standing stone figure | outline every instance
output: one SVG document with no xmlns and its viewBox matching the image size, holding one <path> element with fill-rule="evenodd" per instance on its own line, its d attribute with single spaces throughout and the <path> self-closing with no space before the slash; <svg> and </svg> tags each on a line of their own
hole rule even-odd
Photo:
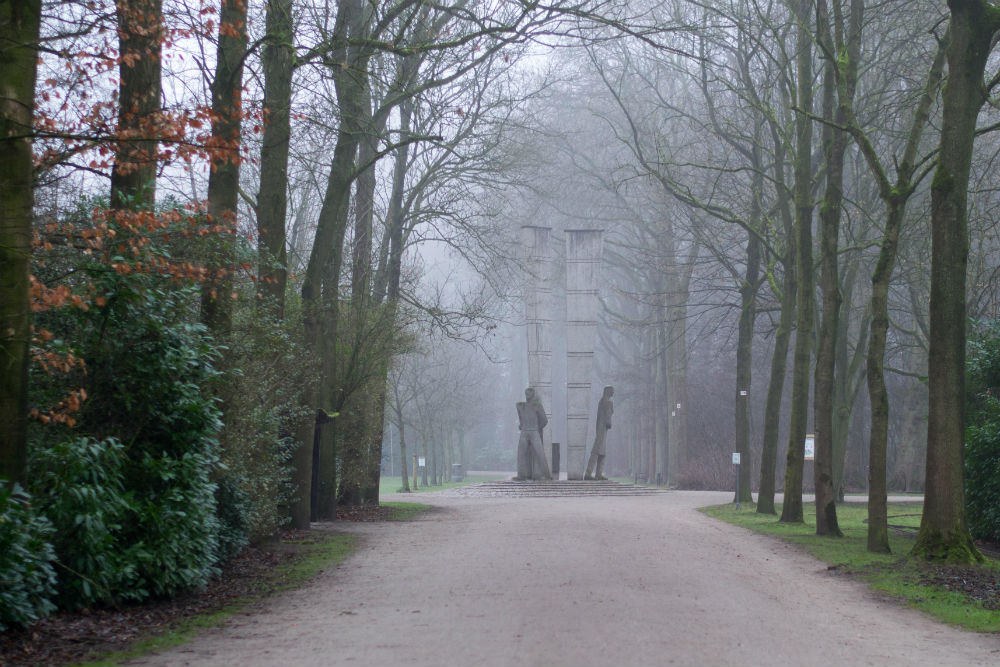
<svg viewBox="0 0 1000 667">
<path fill-rule="evenodd" d="M 538 479 L 551 479 L 551 475 L 545 458 L 542 443 L 542 432 L 547 423 L 547 418 L 541 402 L 535 393 L 534 389 L 529 387 L 525 391 L 526 401 L 516 403 L 518 413 L 520 436 L 518 446 L 518 474 L 515 480 Z"/>
<path fill-rule="evenodd" d="M 606 435 L 612 424 L 613 404 L 612 398 L 614 393 L 613 386 L 606 386 L 603 391 L 603 395 L 598 404 L 595 439 L 584 479 L 589 480 L 605 480 L 603 469 L 606 451 L 605 446 Z"/>
</svg>

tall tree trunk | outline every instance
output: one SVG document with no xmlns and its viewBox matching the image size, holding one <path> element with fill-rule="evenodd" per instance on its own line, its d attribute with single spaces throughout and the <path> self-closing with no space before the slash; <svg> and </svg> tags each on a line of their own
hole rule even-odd
<svg viewBox="0 0 1000 667">
<path fill-rule="evenodd" d="M 888 304 L 888 293 L 895 260 L 900 228 L 905 208 L 906 196 L 897 196 L 889 199 L 886 223 L 878 260 L 872 276 L 871 308 L 872 318 L 866 372 L 871 414 L 869 437 L 868 506 L 867 550 L 876 553 L 889 553 L 887 514 L 887 489 L 886 466 L 889 408 L 889 399 L 884 376 L 884 360 L 889 323 Z"/>
<path fill-rule="evenodd" d="M 321 372 L 316 388 L 305 396 L 311 411 L 335 409 L 330 400 L 336 392 L 331 385 L 336 333 L 329 328 L 335 323 L 329 300 L 324 303 L 324 286 L 335 295 L 343 253 L 351 185 L 354 178 L 357 151 L 361 136 L 360 124 L 363 114 L 359 107 L 362 99 L 361 87 L 366 85 L 369 53 L 359 46 L 367 32 L 367 18 L 361 0 L 346 0 L 338 5 L 333 38 L 336 47 L 329 57 L 341 112 L 336 144 L 311 252 L 305 271 L 301 291 L 306 349 L 320 361 Z M 299 465 L 293 471 L 293 483 L 300 488 L 308 488 L 313 477 L 312 465 L 312 451 L 294 456 Z M 300 447 L 311 449 L 314 438 L 300 438 Z M 298 516 L 308 515 L 309 511 L 298 508 L 292 513 Z M 310 495 L 299 494 L 297 502 L 308 502 Z M 353 46 L 347 46 L 349 37 L 357 40 Z M 323 453 L 328 459 L 333 456 L 332 450 Z"/>
<path fill-rule="evenodd" d="M 207 266 L 214 271 L 214 276 L 201 287 L 201 320 L 217 343 L 227 345 L 232 334 L 234 274 L 236 262 L 236 236 L 241 154 L 243 64 L 247 49 L 247 5 L 245 0 L 223 0 L 220 14 L 215 78 L 212 83 L 212 146 L 209 152 L 211 164 L 208 186 L 207 219 L 213 228 L 206 238 L 208 250 Z M 219 365 L 224 378 L 213 387 L 222 414 L 219 440 L 223 448 L 239 448 L 242 444 L 234 440 L 232 428 L 235 378 L 228 353 L 224 352 Z"/>
<path fill-rule="evenodd" d="M 949 0 L 951 17 L 947 84 L 943 93 L 943 113 L 939 156 L 931 191 L 932 260 L 931 267 L 928 433 L 925 500 L 920 529 L 912 553 L 923 558 L 967 562 L 982 559 L 971 540 L 966 521 L 963 458 L 965 420 L 966 274 L 968 247 L 967 212 L 968 184 L 978 112 L 986 99 L 983 75 L 994 35 L 1000 26 L 1000 9 L 982 0 Z"/>
<path fill-rule="evenodd" d="M 284 300 L 287 278 L 286 221 L 290 127 L 290 113 L 294 60 L 292 0 L 268 0 L 266 19 L 266 44 L 263 51 L 262 64 L 264 75 L 264 109 L 265 119 L 260 158 L 260 182 L 256 207 L 258 238 L 258 279 L 265 306 L 276 320 L 284 318 Z"/>
<path fill-rule="evenodd" d="M 440 446 L 439 439 L 435 431 L 434 424 L 430 424 L 429 431 L 431 439 L 429 444 L 430 450 L 430 460 L 426 461 L 430 471 L 431 476 L 430 483 L 433 487 L 439 485 L 438 470 L 438 451 Z"/>
<path fill-rule="evenodd" d="M 797 301 L 797 284 L 795 278 L 794 263 L 786 260 L 784 276 L 781 291 L 781 311 L 771 359 L 769 381 L 766 399 L 762 445 L 760 480 L 758 491 L 757 513 L 775 514 L 775 484 L 781 408 L 792 328 L 795 317 L 795 305 Z"/>
<path fill-rule="evenodd" d="M 41 0 L 0 0 L 0 150 L 0 476 L 15 481 L 23 481 L 27 455 L 28 373 L 30 337 L 30 269 L 32 232 L 33 182 L 32 132 L 41 8 Z"/>
<path fill-rule="evenodd" d="M 338 444 L 340 467 L 340 482 L 337 489 L 336 501 L 338 505 L 345 506 L 363 505 L 372 502 L 377 503 L 377 492 L 374 499 L 368 497 L 365 478 L 366 470 L 368 443 L 371 431 L 370 422 L 374 417 L 371 413 L 372 403 L 371 398 L 366 395 L 368 388 L 364 387 L 353 392 L 346 401 L 339 420 L 340 436 Z"/>
<path fill-rule="evenodd" d="M 407 493 L 411 492 L 408 476 L 407 447 L 406 449 L 404 432 L 402 428 L 400 428 L 400 455 L 401 467 L 402 491 Z"/>
<path fill-rule="evenodd" d="M 368 444 L 367 457 L 362 486 L 363 499 L 365 504 L 379 504 L 379 496 L 384 433 L 384 423 L 386 394 L 385 383 L 388 372 L 387 370 L 380 374 L 376 374 L 371 383 L 373 396 L 369 397 L 370 405 L 370 421 L 368 431 Z M 447 472 L 450 476 L 450 467 Z"/>
<path fill-rule="evenodd" d="M 738 328 L 736 367 L 735 423 L 736 431 L 736 451 L 740 453 L 741 461 L 738 471 L 739 479 L 737 493 L 733 501 L 740 503 L 752 503 L 752 468 L 750 434 L 751 412 L 750 408 L 753 337 L 756 314 L 756 303 L 762 250 L 759 236 L 751 231 L 748 235 L 746 273 L 740 289 L 741 307 Z M 763 172 L 758 168 L 754 173 L 753 199 L 751 206 L 751 220 L 755 226 L 760 224 L 761 208 L 761 197 L 763 186 Z M 754 147 L 755 157 L 759 156 L 759 148 Z"/>
<path fill-rule="evenodd" d="M 348 384 L 348 377 L 360 377 L 360 386 L 351 381 L 351 395 L 347 400 L 353 411 L 350 427 L 344 429 L 339 447 L 341 463 L 341 474 L 337 497 L 340 505 L 377 504 L 380 461 L 373 462 L 373 450 L 381 451 L 381 436 L 383 391 L 389 366 L 381 363 L 381 336 L 387 331 L 373 337 L 367 333 L 372 320 L 378 314 L 371 311 L 374 305 L 370 294 L 372 238 L 376 181 L 375 162 L 377 150 L 377 138 L 371 125 L 371 94 L 366 82 L 360 88 L 361 99 L 357 109 L 364 115 L 360 121 L 366 132 L 359 143 L 358 174 L 355 183 L 353 245 L 351 256 L 351 303 L 349 320 L 343 334 L 350 337 L 352 348 L 349 360 L 337 381 L 343 386 Z M 384 369 L 370 373 L 357 373 L 357 365 L 377 364 Z"/>
<path fill-rule="evenodd" d="M 858 324 L 858 336 L 853 353 L 849 352 L 850 325 L 854 291 L 858 273 L 858 264 L 852 261 L 842 284 L 842 293 L 844 297 L 841 308 L 841 326 L 837 338 L 836 351 L 837 357 L 834 396 L 833 447 L 833 483 L 838 502 L 844 502 L 844 476 L 849 432 L 856 400 L 864 381 L 863 364 L 867 352 L 870 329 L 870 308 L 865 311 Z"/>
<path fill-rule="evenodd" d="M 666 333 L 667 337 L 666 358 L 668 366 L 667 381 L 667 394 L 670 398 L 668 409 L 671 416 L 668 428 L 669 439 L 668 467 L 673 469 L 676 475 L 688 461 L 687 420 L 689 409 L 687 402 L 687 372 L 689 360 L 687 349 L 687 307 L 690 291 L 690 280 L 699 250 L 698 244 L 692 241 L 683 260 L 679 261 L 671 231 L 668 255 L 671 259 L 672 265 L 666 274 L 667 287 Z"/>
<path fill-rule="evenodd" d="M 784 500 L 780 521 L 785 522 L 803 522 L 802 492 L 804 453 L 804 441 L 807 429 L 810 386 L 810 372 L 814 299 L 814 279 L 812 253 L 812 218 L 813 208 L 811 192 L 812 134 L 812 122 L 808 115 L 812 110 L 812 69 L 811 0 L 799 0 L 796 6 L 796 45 L 798 112 L 796 123 L 795 183 L 794 187 L 796 239 L 796 269 L 798 284 L 798 295 L 791 412 L 784 485 Z"/>
<path fill-rule="evenodd" d="M 351 294 L 354 307 L 362 310 L 371 303 L 373 222 L 374 214 L 376 180 L 375 161 L 377 150 L 377 137 L 367 134 L 360 143 L 358 163 L 361 170 L 357 177 L 354 210 L 355 218 L 352 253 Z M 362 108 L 370 109 L 370 101 L 364 104 Z M 367 115 L 366 126 L 371 119 L 370 111 Z M 370 94 L 365 87 L 365 95 L 370 99 Z"/>
<path fill-rule="evenodd" d="M 343 402 L 343 393 L 337 383 L 339 367 L 339 322 L 340 253 L 335 253 L 329 257 L 322 283 L 321 339 L 318 344 L 320 372 L 318 395 L 320 411 L 332 420 L 320 424 L 321 433 L 314 440 L 317 450 L 313 455 L 313 500 L 311 514 L 315 520 L 334 520 L 336 516 L 338 485 L 339 442 L 345 433 L 350 433 L 354 417 L 352 409 Z M 346 200 L 340 214 L 346 221 L 347 207 Z"/>
<path fill-rule="evenodd" d="M 156 163 L 158 120 L 157 115 L 161 108 L 161 83 L 163 30 L 162 0 L 117 0 L 119 51 L 119 69 L 118 150 L 111 174 L 111 206 L 116 209 L 151 209 L 155 202 Z"/>
<path fill-rule="evenodd" d="M 887 208 L 886 222 L 877 263 L 872 276 L 872 289 L 869 309 L 870 327 L 866 365 L 866 380 L 868 385 L 871 416 L 869 435 L 869 460 L 868 483 L 869 488 L 867 549 L 877 553 L 889 553 L 887 517 L 887 472 L 886 467 L 889 412 L 889 401 L 884 375 L 884 360 L 889 323 L 888 296 L 906 204 L 916 185 L 913 181 L 916 160 L 923 131 L 928 123 L 931 109 L 943 72 L 945 51 L 940 48 L 930 68 L 913 120 L 902 157 L 896 160 L 896 184 L 891 183 L 874 147 L 856 121 L 851 98 L 842 94 L 841 106 L 845 113 L 846 126 L 852 134 L 879 187 L 879 193 Z M 852 10 L 852 22 L 860 32 L 862 8 Z M 862 4 L 860 0 L 853 0 L 851 5 Z"/>
<path fill-rule="evenodd" d="M 823 150 L 826 163 L 826 191 L 819 215 L 821 235 L 820 247 L 822 310 L 816 357 L 814 406 L 815 442 L 814 484 L 816 507 L 816 535 L 841 536 L 836 513 L 836 490 L 834 483 L 834 406 L 837 354 L 836 349 L 842 300 L 838 270 L 839 231 L 843 196 L 843 174 L 848 135 L 842 128 L 845 121 L 844 107 L 850 100 L 837 101 L 838 94 L 853 97 L 856 64 L 859 41 L 849 38 L 845 54 L 841 0 L 833 0 L 833 17 L 825 0 L 817 2 L 817 29 L 824 56 L 823 117 L 834 121 L 838 127 L 827 124 L 823 129 Z M 847 78 L 846 86 L 838 86 L 840 77 Z M 847 55 L 846 61 L 837 54 Z"/>
<path fill-rule="evenodd" d="M 657 400 L 653 414 L 655 422 L 655 438 L 660 450 L 659 458 L 661 469 L 661 479 L 664 484 L 670 486 L 676 483 L 676 471 L 671 468 L 669 418 L 671 397 L 669 392 L 667 347 L 666 342 L 667 336 L 664 325 L 660 324 L 656 329 L 657 351 L 655 366 Z"/>
<path fill-rule="evenodd" d="M 790 208 L 786 188 L 778 187 L 778 209 L 782 222 L 786 244 L 784 255 L 781 259 L 783 270 L 781 290 L 774 288 L 780 295 L 780 314 L 771 361 L 765 408 L 757 513 L 776 514 L 774 502 L 778 445 L 780 434 L 780 419 L 791 334 L 796 315 L 797 285 L 795 265 L 796 247 L 793 218 Z M 773 125 L 771 129 L 775 154 L 774 176 L 776 182 L 783 185 L 785 158 L 784 143 Z"/>
<path fill-rule="evenodd" d="M 656 402 L 656 369 L 655 364 L 646 364 L 645 373 L 646 396 L 650 406 L 647 411 L 649 428 L 649 449 L 647 453 L 647 483 L 655 483 L 658 466 L 657 450 L 659 443 L 657 436 L 657 424 L 656 413 L 660 407 Z M 658 349 L 658 336 L 655 330 L 647 331 L 646 337 L 648 342 L 647 359 L 655 359 Z"/>
<path fill-rule="evenodd" d="M 219 21 L 219 30 L 215 78 L 212 84 L 212 167 L 210 171 L 208 189 L 208 214 L 211 224 L 221 227 L 225 231 L 211 235 L 211 257 L 208 264 L 215 269 L 216 277 L 208 283 L 202 293 L 202 320 L 216 339 L 224 341 L 230 335 L 232 324 L 232 310 L 233 268 L 235 264 L 235 236 L 239 186 L 242 110 L 243 64 L 247 47 L 246 19 L 248 6 L 244 0 L 223 0 Z"/>
</svg>

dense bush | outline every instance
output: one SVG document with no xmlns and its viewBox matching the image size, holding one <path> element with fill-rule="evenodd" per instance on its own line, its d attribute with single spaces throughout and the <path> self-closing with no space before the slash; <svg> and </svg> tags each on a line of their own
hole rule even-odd
<svg viewBox="0 0 1000 667">
<path fill-rule="evenodd" d="M 973 327 L 974 334 L 970 338 L 967 367 L 968 373 L 967 423 L 965 453 L 966 495 L 969 526 L 974 537 L 1000 542 L 1000 399 L 1000 320 L 986 325 Z"/>
<path fill-rule="evenodd" d="M 37 509 L 49 519 L 56 529 L 51 541 L 59 564 L 58 581 L 58 601 L 61 608 L 73 608 L 100 602 L 111 602 L 120 597 L 123 585 L 134 577 L 134 569 L 130 564 L 130 558 L 119 539 L 123 522 L 131 509 L 123 488 L 123 475 L 126 462 L 123 445 L 113 437 L 102 441 L 83 436 L 74 438 L 50 447 L 33 447 L 29 467 L 31 489 Z"/>
<path fill-rule="evenodd" d="M 220 355 L 201 325 L 191 321 L 197 294 L 195 289 L 136 285 L 137 279 L 114 276 L 106 306 L 81 315 L 91 320 L 84 350 L 91 396 L 81 412 L 81 428 L 101 436 L 115 436 L 125 443 L 127 460 L 123 482 L 134 511 L 123 525 L 119 541 L 131 555 L 134 572 L 123 593 L 130 598 L 169 594 L 184 588 L 201 585 L 216 571 L 218 526 L 213 479 L 218 463 L 219 410 L 205 388 L 217 374 L 213 365 Z"/>
<path fill-rule="evenodd" d="M 48 614 L 56 608 L 50 600 L 55 593 L 56 577 L 51 563 L 55 557 L 49 541 L 53 533 L 51 524 L 32 507 L 30 496 L 18 486 L 0 480 L 0 631 L 12 626 L 24 626 Z"/>
<path fill-rule="evenodd" d="M 35 257 L 34 273 L 47 285 L 73 295 L 36 313 L 36 357 L 45 361 L 32 365 L 30 403 L 38 420 L 32 423 L 29 466 L 33 507 L 22 501 L 5 506 L 13 517 L 2 525 L 17 534 L 34 527 L 31 547 L 52 561 L 47 587 L 24 588 L 36 612 L 25 612 L 8 622 L 24 623 L 52 608 L 49 599 L 66 608 L 167 595 L 205 583 L 222 562 L 239 552 L 249 540 L 272 536 L 284 523 L 290 494 L 288 460 L 294 444 L 290 436 L 299 417 L 304 370 L 300 329 L 293 299 L 285 322 L 271 321 L 252 295 L 235 303 L 232 337 L 217 344 L 198 321 L 202 287 L 188 278 L 166 276 L 158 267 L 197 266 L 199 241 L 190 233 L 188 217 L 166 211 L 161 216 L 178 224 L 147 234 L 138 228 L 121 226 L 114 217 L 99 216 L 115 233 L 113 241 L 94 254 L 82 250 L 69 233 Z M 99 219 L 90 217 L 96 202 L 83 201 L 67 218 L 65 227 L 86 228 Z M 20 580 L 27 560 L 2 565 Z M 223 430 L 220 407 L 225 402 L 228 420 Z M 67 395 L 80 399 L 66 404 Z"/>
<path fill-rule="evenodd" d="M 72 341 L 73 353 L 84 360 L 86 372 L 69 379 L 85 388 L 88 395 L 78 414 L 76 432 L 104 441 L 112 437 L 121 442 L 119 479 L 104 478 L 105 490 L 117 487 L 130 508 L 121 516 L 101 515 L 124 562 L 114 563 L 102 585 L 116 581 L 116 589 L 80 585 L 76 590 L 63 589 L 70 600 L 80 604 L 89 599 L 132 599 L 168 595 L 182 589 L 203 584 L 217 571 L 219 524 L 216 514 L 215 477 L 219 472 L 217 435 L 221 424 L 219 411 L 208 387 L 217 374 L 218 350 L 197 320 L 198 290 L 145 274 L 121 275 L 98 267 L 89 267 L 91 288 L 99 299 L 88 309 L 63 309 L 41 314 L 38 324 L 54 334 L 54 340 Z M 51 427 L 35 440 L 35 458 L 41 460 L 71 437 L 64 431 Z M 68 379 L 37 374 L 33 387 L 39 392 Z M 62 513 L 70 508 L 52 505 L 53 519 L 59 526 L 76 519 Z"/>
</svg>

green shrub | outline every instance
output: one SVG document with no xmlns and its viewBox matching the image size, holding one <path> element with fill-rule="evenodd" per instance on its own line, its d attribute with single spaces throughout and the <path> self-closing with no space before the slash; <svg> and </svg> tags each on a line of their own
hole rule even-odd
<svg viewBox="0 0 1000 667">
<path fill-rule="evenodd" d="M 56 591 L 56 576 L 51 563 L 55 557 L 50 541 L 53 532 L 51 524 L 33 508 L 30 497 L 20 486 L 0 480 L 0 631 L 12 626 L 25 626 L 47 615 L 56 609 L 51 600 Z"/>
<path fill-rule="evenodd" d="M 58 339 L 72 341 L 72 350 L 86 362 L 86 374 L 74 379 L 85 387 L 89 396 L 78 414 L 77 432 L 104 441 L 111 437 L 121 442 L 120 488 L 106 481 L 130 508 L 119 517 L 106 514 L 101 517 L 122 560 L 112 565 L 107 577 L 66 593 L 73 602 L 81 605 L 90 595 L 100 599 L 142 599 L 149 596 L 166 596 L 186 588 L 200 586 L 217 572 L 219 520 L 216 516 L 215 477 L 218 471 L 220 412 L 208 388 L 215 376 L 219 350 L 196 319 L 199 292 L 150 275 L 124 275 L 93 269 L 92 286 L 105 305 L 93 305 L 88 309 L 63 309 L 41 314 L 42 324 Z M 56 427 L 37 438 L 40 458 L 67 436 Z M 101 542 L 96 517 L 92 538 Z M 101 588 L 115 580 L 116 588 Z M 60 515 L 59 521 L 74 520 Z"/>
<path fill-rule="evenodd" d="M 52 542 L 58 562 L 58 603 L 61 608 L 75 608 L 99 602 L 109 603 L 117 600 L 124 583 L 135 576 L 119 538 L 123 522 L 131 509 L 123 487 L 123 478 L 126 461 L 123 445 L 114 437 L 102 440 L 81 436 L 50 447 L 33 447 L 29 461 L 30 486 L 38 511 L 44 514 L 54 526 L 55 532 Z"/>
<path fill-rule="evenodd" d="M 968 361 L 968 390 L 966 423 L 965 464 L 967 513 L 971 533 L 976 538 L 1000 541 L 1000 399 L 1000 320 L 982 326 L 973 326 L 974 335 L 970 337 Z"/>
<path fill-rule="evenodd" d="M 132 575 L 122 592 L 125 597 L 165 596 L 186 588 L 203 585 L 216 571 L 218 528 L 213 479 L 218 467 L 218 432 L 222 422 L 215 401 L 206 388 L 217 374 L 214 366 L 220 354 L 201 325 L 189 320 L 198 292 L 192 288 L 168 289 L 157 286 L 130 293 L 128 289 L 119 289 L 105 308 L 91 310 L 101 321 L 85 352 L 92 391 L 81 415 L 81 428 L 99 433 L 113 424 L 113 435 L 125 441 L 127 459 L 123 483 L 134 511 L 123 524 L 119 542 L 129 555 Z"/>
<path fill-rule="evenodd" d="M 121 541 L 128 551 L 129 566 L 134 569 L 132 578 L 125 583 L 122 597 L 136 599 L 168 596 L 185 589 L 202 586 L 219 571 L 216 567 L 219 529 L 214 495 L 215 487 L 210 478 L 217 462 L 214 453 L 188 453 L 181 456 L 155 456 L 147 452 L 131 471 L 130 485 L 134 513 L 122 528 Z"/>
<path fill-rule="evenodd" d="M 216 555 L 218 563 L 223 563 L 236 555 L 248 544 L 251 527 L 251 507 L 252 501 L 245 489 L 249 486 L 241 476 L 227 472 L 221 476 L 216 485 L 215 494 L 216 512 L 219 523 L 218 540 Z"/>
</svg>

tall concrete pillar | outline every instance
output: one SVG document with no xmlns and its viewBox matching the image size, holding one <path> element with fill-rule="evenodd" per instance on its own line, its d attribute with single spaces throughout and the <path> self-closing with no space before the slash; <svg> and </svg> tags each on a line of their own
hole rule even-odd
<svg viewBox="0 0 1000 667">
<path fill-rule="evenodd" d="M 554 267 L 551 240 L 551 228 L 535 226 L 521 226 L 521 241 L 524 263 L 527 275 L 524 290 L 526 333 L 527 333 L 528 381 L 542 402 L 550 423 L 543 433 L 543 445 L 549 469 L 552 470 L 551 449 L 548 445 L 552 434 L 552 355 L 553 271 Z"/>
<path fill-rule="evenodd" d="M 597 321 L 600 268 L 603 243 L 601 230 L 567 230 L 566 246 L 567 340 L 567 441 L 566 463 L 567 478 L 571 480 L 583 480 L 587 460 L 588 430 L 591 420 L 590 392 Z"/>
</svg>

